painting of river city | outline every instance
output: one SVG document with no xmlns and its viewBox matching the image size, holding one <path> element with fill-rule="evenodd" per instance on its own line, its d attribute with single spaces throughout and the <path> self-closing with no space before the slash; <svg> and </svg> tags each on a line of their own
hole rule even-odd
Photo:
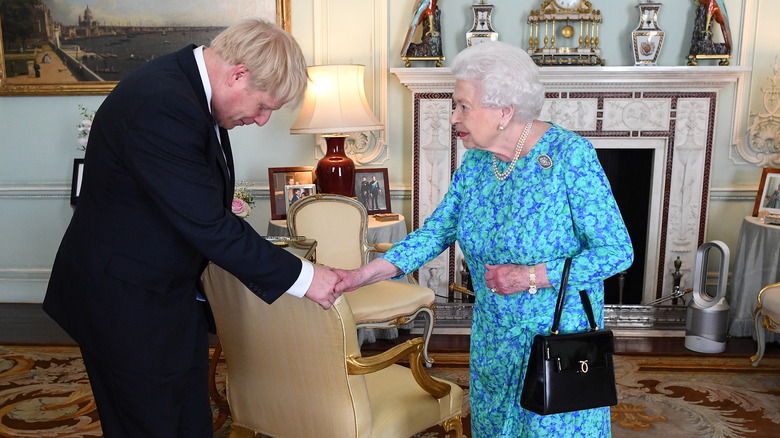
<svg viewBox="0 0 780 438">
<path fill-rule="evenodd" d="M 138 27 L 132 27 L 121 33 L 95 36 L 71 40 L 71 47 L 63 50 L 76 61 L 80 63 L 79 80 L 103 80 L 116 81 L 143 63 L 153 59 L 157 56 L 179 49 L 188 44 L 207 45 L 222 27 L 206 28 L 187 27 L 177 28 L 154 29 Z"/>
<path fill-rule="evenodd" d="M 210 0 L 143 0 L 112 2 L 100 2 L 95 6 L 86 6 L 82 0 L 0 0 L 0 24 L 2 33 L 3 77 L 5 85 L 25 84 L 116 82 L 141 65 L 165 54 L 176 51 L 190 44 L 207 45 L 224 28 L 244 17 L 259 17 L 274 21 L 276 0 L 234 0 L 227 2 L 214 2 Z"/>
</svg>

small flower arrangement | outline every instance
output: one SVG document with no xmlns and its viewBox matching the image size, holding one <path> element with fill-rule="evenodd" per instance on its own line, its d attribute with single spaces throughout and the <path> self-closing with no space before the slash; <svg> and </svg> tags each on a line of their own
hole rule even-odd
<svg viewBox="0 0 780 438">
<path fill-rule="evenodd" d="M 253 184 L 250 182 L 239 182 L 234 189 L 234 197 L 231 208 L 232 213 L 239 217 L 244 218 L 248 217 L 252 208 L 255 203 L 252 195 L 247 189 Z"/>
<path fill-rule="evenodd" d="M 79 145 L 78 150 L 85 151 L 88 143 L 88 139 L 95 113 L 89 110 L 85 107 L 83 105 L 79 105 L 80 113 L 84 118 L 78 123 L 77 128 L 77 140 Z"/>
</svg>

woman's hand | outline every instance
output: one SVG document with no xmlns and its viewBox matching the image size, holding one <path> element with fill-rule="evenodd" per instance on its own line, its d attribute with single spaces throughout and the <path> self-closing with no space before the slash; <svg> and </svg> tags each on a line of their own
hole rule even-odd
<svg viewBox="0 0 780 438">
<path fill-rule="evenodd" d="M 349 292 L 369 284 L 388 279 L 402 273 L 400 269 L 382 258 L 378 258 L 367 264 L 353 270 L 332 269 L 340 279 L 334 288 L 338 292 Z"/>
<path fill-rule="evenodd" d="M 484 277 L 488 288 L 494 293 L 501 295 L 509 295 L 529 290 L 530 286 L 530 270 L 534 268 L 535 276 L 535 288 L 551 287 L 547 276 L 545 264 L 539 264 L 532 266 L 511 264 L 495 265 L 484 264 L 487 271 Z"/>
</svg>

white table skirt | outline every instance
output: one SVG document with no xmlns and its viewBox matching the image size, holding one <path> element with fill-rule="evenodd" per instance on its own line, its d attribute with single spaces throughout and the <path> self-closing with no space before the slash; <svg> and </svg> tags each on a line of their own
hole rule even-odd
<svg viewBox="0 0 780 438">
<path fill-rule="evenodd" d="M 730 323 L 729 335 L 737 337 L 745 337 L 752 336 L 755 340 L 753 312 L 757 304 L 757 294 L 765 286 L 780 281 L 780 226 L 763 224 L 756 217 L 746 216 L 743 221 L 739 234 L 734 273 L 732 279 L 732 288 L 729 300 L 730 306 Z M 780 335 L 766 330 L 766 342 L 780 341 Z"/>
</svg>

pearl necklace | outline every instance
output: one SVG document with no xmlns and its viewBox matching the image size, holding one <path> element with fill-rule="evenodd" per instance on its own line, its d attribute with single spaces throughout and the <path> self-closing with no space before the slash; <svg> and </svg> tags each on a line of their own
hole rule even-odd
<svg viewBox="0 0 780 438">
<path fill-rule="evenodd" d="M 523 132 L 516 145 L 514 157 L 505 173 L 499 172 L 497 165 L 497 158 L 494 152 L 492 158 L 492 167 L 495 177 L 500 181 L 504 181 L 512 171 L 524 148 L 526 140 L 533 124 L 533 119 L 527 123 Z"/>
</svg>

